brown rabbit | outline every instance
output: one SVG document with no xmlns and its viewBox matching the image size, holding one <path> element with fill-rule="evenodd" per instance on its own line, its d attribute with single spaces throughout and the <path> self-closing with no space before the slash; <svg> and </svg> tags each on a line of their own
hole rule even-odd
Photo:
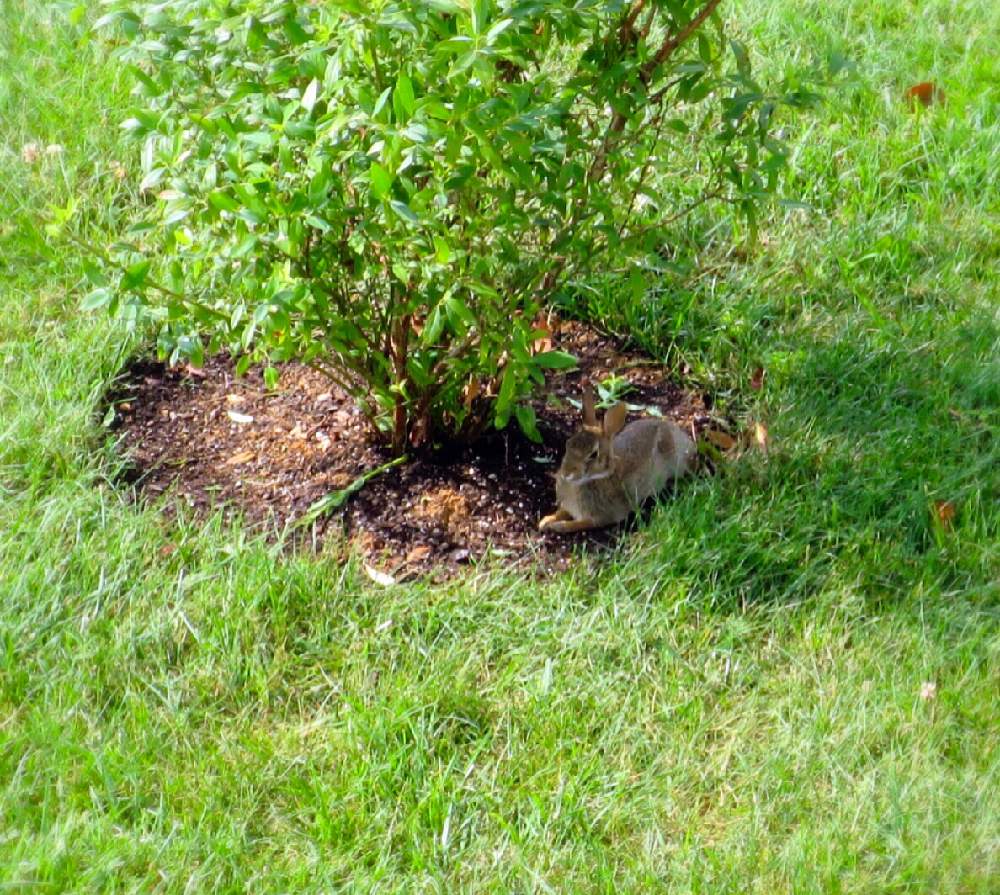
<svg viewBox="0 0 1000 895">
<path fill-rule="evenodd" d="M 539 530 L 566 533 L 602 527 L 620 522 L 650 497 L 659 492 L 669 479 L 681 476 L 693 468 L 697 450 L 690 437 L 673 422 L 655 418 L 643 418 L 625 426 L 626 406 L 618 402 L 606 412 L 602 424 L 598 423 L 592 391 L 588 385 L 583 391 L 583 427 L 568 439 L 563 459 L 556 477 L 557 512 L 542 518 Z"/>
</svg>

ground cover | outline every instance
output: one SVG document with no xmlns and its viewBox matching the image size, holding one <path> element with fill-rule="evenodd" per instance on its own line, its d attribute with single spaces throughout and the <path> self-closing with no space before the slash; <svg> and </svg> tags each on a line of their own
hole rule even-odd
<svg viewBox="0 0 1000 895">
<path fill-rule="evenodd" d="M 73 25 L 77 4 L 11 2 L 0 9 L 0 289 L 0 881 L 13 891 L 360 891 L 995 892 L 1000 874 L 1000 751 L 997 746 L 1000 339 L 998 292 L 1000 13 L 992 3 L 738 4 L 732 13 L 766 69 L 843 56 L 857 67 L 795 140 L 796 194 L 815 210 L 789 210 L 763 227 L 758 252 L 735 252 L 724 221 L 707 209 L 675 234 L 673 272 L 637 289 L 614 274 L 585 285 L 562 312 L 582 314 L 660 360 L 737 425 L 764 420 L 771 451 L 680 488 L 601 561 L 572 563 L 564 573 L 528 583 L 499 557 L 441 585 L 418 580 L 384 588 L 370 581 L 359 558 L 279 550 L 242 524 L 134 503 L 119 487 L 122 462 L 102 421 L 102 397 L 141 346 L 78 309 L 81 254 L 45 236 L 52 208 L 76 200 L 88 239 L 115 233 L 138 197 L 134 158 L 115 130 L 128 88 L 99 45 L 79 43 L 90 9 Z M 908 86 L 930 78 L 943 86 L 947 101 L 914 111 L 904 99 Z"/>
</svg>

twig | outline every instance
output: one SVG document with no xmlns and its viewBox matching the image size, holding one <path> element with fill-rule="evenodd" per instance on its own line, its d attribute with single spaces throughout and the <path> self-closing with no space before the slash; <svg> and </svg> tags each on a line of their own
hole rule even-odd
<svg viewBox="0 0 1000 895">
<path fill-rule="evenodd" d="M 230 316 L 210 306 L 152 280 L 146 279 L 144 285 L 185 304 L 198 309 L 221 320 L 230 321 Z M 91 245 L 71 232 L 67 231 L 66 236 L 70 241 L 91 254 L 100 257 L 105 264 L 127 274 L 128 270 L 127 266 L 106 255 L 99 249 Z"/>
<path fill-rule="evenodd" d="M 642 69 L 643 80 L 647 81 L 654 71 L 661 65 L 684 43 L 695 33 L 714 11 L 722 0 L 709 0 L 694 18 L 676 34 L 667 37 L 656 54 Z"/>
<path fill-rule="evenodd" d="M 665 106 L 660 106 L 657 115 L 657 123 L 652 143 L 644 161 L 640 174 L 630 198 L 619 232 L 620 237 L 631 214 L 636 200 L 651 166 L 653 155 L 661 135 L 665 114 Z"/>
</svg>

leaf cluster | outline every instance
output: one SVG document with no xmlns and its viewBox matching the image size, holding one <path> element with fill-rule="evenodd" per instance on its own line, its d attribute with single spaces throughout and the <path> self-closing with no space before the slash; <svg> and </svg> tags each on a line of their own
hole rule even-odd
<svg viewBox="0 0 1000 895">
<path fill-rule="evenodd" d="M 142 142 L 144 210 L 128 241 L 112 247 L 108 264 L 93 266 L 90 306 L 110 305 L 137 323 L 154 323 L 161 355 L 198 361 L 206 351 L 230 350 L 244 370 L 255 358 L 310 363 L 351 394 L 396 453 L 444 437 L 472 437 L 488 425 L 504 426 L 513 414 L 528 434 L 537 434 L 526 396 L 543 383 L 545 370 L 574 364 L 566 353 L 535 350 L 545 334 L 535 324 L 545 298 L 571 277 L 606 258 L 655 258 L 662 224 L 685 210 L 680 196 L 736 202 L 751 222 L 775 183 L 785 155 L 771 131 L 775 108 L 805 97 L 768 95 L 753 79 L 745 49 L 725 36 L 714 1 L 411 0 L 407 2 L 227 0 L 112 1 L 99 26 L 125 39 L 119 54 L 136 78 L 135 107 L 123 126 Z M 693 189 L 671 190 L 668 173 L 679 158 L 687 164 Z"/>
</svg>

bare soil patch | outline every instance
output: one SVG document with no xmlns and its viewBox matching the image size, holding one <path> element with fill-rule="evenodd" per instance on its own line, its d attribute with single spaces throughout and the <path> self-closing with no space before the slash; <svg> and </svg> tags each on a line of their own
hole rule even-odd
<svg viewBox="0 0 1000 895">
<path fill-rule="evenodd" d="M 344 549 L 352 543 L 362 549 L 371 563 L 397 577 L 429 573 L 442 577 L 491 554 L 513 562 L 532 561 L 544 570 L 561 568 L 579 544 L 608 545 L 621 536 L 621 528 L 570 536 L 538 533 L 537 521 L 554 507 L 554 476 L 565 440 L 579 422 L 579 411 L 568 400 L 578 401 L 582 377 L 600 382 L 610 375 L 625 377 L 633 387 L 625 399 L 631 404 L 652 407 L 696 434 L 708 421 L 706 397 L 680 388 L 671 371 L 617 345 L 612 339 L 576 322 L 563 322 L 553 334 L 553 346 L 575 353 L 580 362 L 576 370 L 550 373 L 547 392 L 534 403 L 543 444 L 532 443 L 515 428 L 488 434 L 475 444 L 417 458 L 370 481 L 340 509 L 316 521 L 308 531 L 314 542 Z M 237 379 L 230 357 L 212 357 L 202 370 L 172 369 L 145 359 L 132 364 L 112 398 L 120 447 L 130 459 L 130 477 L 139 496 L 154 499 L 168 493 L 201 514 L 221 509 L 275 536 L 304 515 L 314 502 L 390 459 L 384 449 L 372 442 L 363 419 L 347 397 L 317 373 L 295 363 L 282 366 L 279 387 L 269 392 L 258 368 Z M 173 513 L 177 503 L 165 499 L 164 512 Z"/>
</svg>

